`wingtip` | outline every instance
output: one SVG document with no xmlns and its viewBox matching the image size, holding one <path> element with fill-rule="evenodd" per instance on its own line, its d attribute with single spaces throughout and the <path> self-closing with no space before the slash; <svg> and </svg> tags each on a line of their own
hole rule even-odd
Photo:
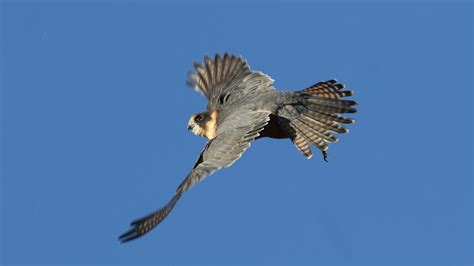
<svg viewBox="0 0 474 266">
<path fill-rule="evenodd" d="M 133 222 L 130 222 L 131 229 L 119 236 L 118 240 L 122 243 L 125 243 L 140 237 L 145 234 L 140 234 L 138 230 L 139 226 L 139 224 L 150 217 L 150 215 L 144 217 L 131 221 Z"/>
<path fill-rule="evenodd" d="M 206 66 L 210 66 L 212 64 L 212 60 L 210 56 L 209 55 L 205 55 L 204 57 L 204 61 Z"/>
<path fill-rule="evenodd" d="M 193 67 L 197 70 L 198 70 L 204 67 L 198 62 L 193 62 Z"/>
<path fill-rule="evenodd" d="M 137 231 L 136 228 L 133 228 L 128 231 L 121 235 L 120 235 L 118 239 L 122 244 L 128 242 L 137 238 L 140 237 L 140 236 Z"/>
</svg>

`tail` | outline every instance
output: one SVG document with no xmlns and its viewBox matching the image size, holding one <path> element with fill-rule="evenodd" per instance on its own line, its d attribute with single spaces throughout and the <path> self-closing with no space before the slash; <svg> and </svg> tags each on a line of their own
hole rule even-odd
<svg viewBox="0 0 474 266">
<path fill-rule="evenodd" d="M 303 90 L 294 92 L 291 96 L 291 101 L 279 110 L 279 124 L 286 130 L 297 149 L 301 151 L 308 159 L 312 157 L 312 153 L 308 143 L 314 144 L 323 154 L 324 161 L 327 161 L 327 157 L 328 143 L 334 143 L 338 141 L 337 137 L 333 135 L 333 132 L 340 133 L 347 133 L 350 131 L 340 124 L 351 124 L 355 122 L 354 119 L 341 116 L 342 113 L 354 113 L 357 111 L 353 106 L 357 105 L 357 102 L 350 100 L 342 100 L 341 98 L 353 95 L 353 91 L 342 91 L 344 85 L 340 84 L 335 80 L 329 80 L 324 82 L 320 82 L 310 87 Z"/>
</svg>

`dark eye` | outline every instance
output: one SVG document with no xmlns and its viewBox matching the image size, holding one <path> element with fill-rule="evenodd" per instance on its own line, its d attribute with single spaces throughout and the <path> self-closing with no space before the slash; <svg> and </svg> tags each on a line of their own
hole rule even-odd
<svg viewBox="0 0 474 266">
<path fill-rule="evenodd" d="M 203 120 L 203 116 L 202 115 L 198 115 L 195 117 L 195 121 L 198 122 L 202 121 Z"/>
</svg>

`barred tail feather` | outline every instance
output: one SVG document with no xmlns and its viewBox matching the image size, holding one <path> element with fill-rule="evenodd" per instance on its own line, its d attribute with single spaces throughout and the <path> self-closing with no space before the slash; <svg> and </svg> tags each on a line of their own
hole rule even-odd
<svg viewBox="0 0 474 266">
<path fill-rule="evenodd" d="M 299 96 L 301 101 L 310 108 L 315 108 L 321 111 L 329 113 L 355 113 L 357 110 L 352 106 L 357 105 L 357 102 L 350 100 L 343 100 L 339 98 L 351 96 L 353 95 L 353 91 L 339 91 L 344 88 L 344 85 L 337 83 L 335 79 L 317 83 L 313 85 L 306 89 L 296 92 Z"/>
<path fill-rule="evenodd" d="M 345 97 L 352 96 L 353 95 L 353 91 L 339 91 L 344 88 L 345 88 L 345 84 L 340 84 L 334 79 L 326 81 L 322 82 L 319 82 L 303 90 L 302 90 L 298 92 L 303 93 L 310 94 L 326 98 L 330 98 L 337 99 Z"/>
<path fill-rule="evenodd" d="M 316 119 L 322 121 L 320 120 L 328 121 L 332 121 L 336 123 L 351 124 L 355 123 L 355 120 L 351 118 L 347 118 L 342 116 L 338 114 L 325 112 L 316 107 L 312 106 L 306 106 L 308 107 L 302 109 L 303 112 Z"/>
<path fill-rule="evenodd" d="M 308 159 L 310 159 L 313 155 L 312 151 L 306 138 L 299 133 L 297 133 L 294 127 L 290 126 L 289 120 L 280 117 L 279 119 L 278 117 L 278 123 L 288 135 L 291 140 L 297 149 Z"/>
<path fill-rule="evenodd" d="M 303 115 L 296 119 L 301 122 L 305 125 L 307 129 L 318 136 L 324 140 L 328 142 L 337 142 L 338 138 L 332 135 L 330 131 L 323 128 L 316 122 L 314 122 L 314 120 Z"/>
<path fill-rule="evenodd" d="M 347 133 L 350 131 L 344 127 L 333 121 L 329 120 L 321 119 L 317 117 L 314 117 L 308 114 L 309 113 L 305 113 L 301 115 L 303 116 L 305 120 L 307 120 L 316 127 L 320 127 L 325 129 L 339 133 Z"/>
<path fill-rule="evenodd" d="M 295 130 L 295 134 L 304 140 L 315 145 L 319 149 L 321 150 L 325 160 L 328 143 L 338 142 L 338 138 L 332 133 L 346 133 L 350 132 L 340 124 L 350 124 L 354 123 L 354 119 L 345 117 L 339 114 L 346 113 L 354 113 L 358 111 L 354 107 L 358 102 L 351 100 L 346 100 L 340 99 L 353 95 L 353 91 L 343 91 L 344 85 L 340 84 L 335 80 L 327 80 L 329 81 L 320 82 L 313 85 L 306 89 L 295 92 L 294 97 L 295 101 L 286 105 L 282 114 L 288 116 L 290 121 L 289 126 Z M 292 142 L 305 143 L 298 139 L 294 138 Z M 299 146 L 295 144 L 301 151 Z"/>
<path fill-rule="evenodd" d="M 322 151 L 326 151 L 328 148 L 327 143 L 313 130 L 305 124 L 300 121 L 301 120 L 295 119 L 291 121 L 290 125 L 297 130 L 298 134 L 299 133 L 305 138 L 312 143 L 319 149 Z"/>
<path fill-rule="evenodd" d="M 326 112 L 333 113 L 354 113 L 358 110 L 352 106 L 356 105 L 357 103 L 353 101 L 346 101 L 342 100 L 330 101 L 331 99 L 325 99 L 318 96 L 314 96 L 308 97 L 303 96 L 301 99 L 302 102 L 310 107 L 319 109 Z"/>
<path fill-rule="evenodd" d="M 293 140 L 292 140 L 296 147 L 306 158 L 310 159 L 313 155 L 308 143 L 304 137 L 298 134 L 297 134 Z"/>
</svg>

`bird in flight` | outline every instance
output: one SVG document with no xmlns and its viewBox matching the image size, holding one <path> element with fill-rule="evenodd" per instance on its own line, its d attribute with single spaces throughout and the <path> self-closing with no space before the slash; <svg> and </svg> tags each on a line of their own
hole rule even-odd
<svg viewBox="0 0 474 266">
<path fill-rule="evenodd" d="M 297 149 L 308 159 L 312 157 L 311 143 L 322 152 L 323 159 L 327 161 L 328 143 L 338 142 L 338 138 L 333 133 L 346 133 L 350 132 L 340 124 L 351 124 L 355 121 L 340 114 L 345 113 L 356 113 L 356 101 L 340 99 L 352 95 L 353 91 L 343 90 L 344 86 L 333 79 L 317 83 L 303 90 L 292 92 L 277 91 L 273 86 L 273 80 L 267 75 L 261 72 L 252 70 L 242 57 L 225 53 L 223 57 L 217 53 L 213 59 L 207 56 L 204 59 L 204 64 L 194 63 L 195 72 L 189 74 L 188 85 L 208 98 L 207 110 L 191 116 L 188 122 L 188 129 L 198 136 L 206 137 L 208 141 L 189 174 L 178 187 L 174 195 L 164 207 L 146 216 L 131 223 L 131 229 L 119 237 L 120 242 L 126 242 L 142 236 L 150 231 L 164 220 L 184 193 L 195 184 L 223 167 L 228 167 L 238 160 L 254 140 L 264 137 L 280 139 L 289 138 Z"/>
</svg>

